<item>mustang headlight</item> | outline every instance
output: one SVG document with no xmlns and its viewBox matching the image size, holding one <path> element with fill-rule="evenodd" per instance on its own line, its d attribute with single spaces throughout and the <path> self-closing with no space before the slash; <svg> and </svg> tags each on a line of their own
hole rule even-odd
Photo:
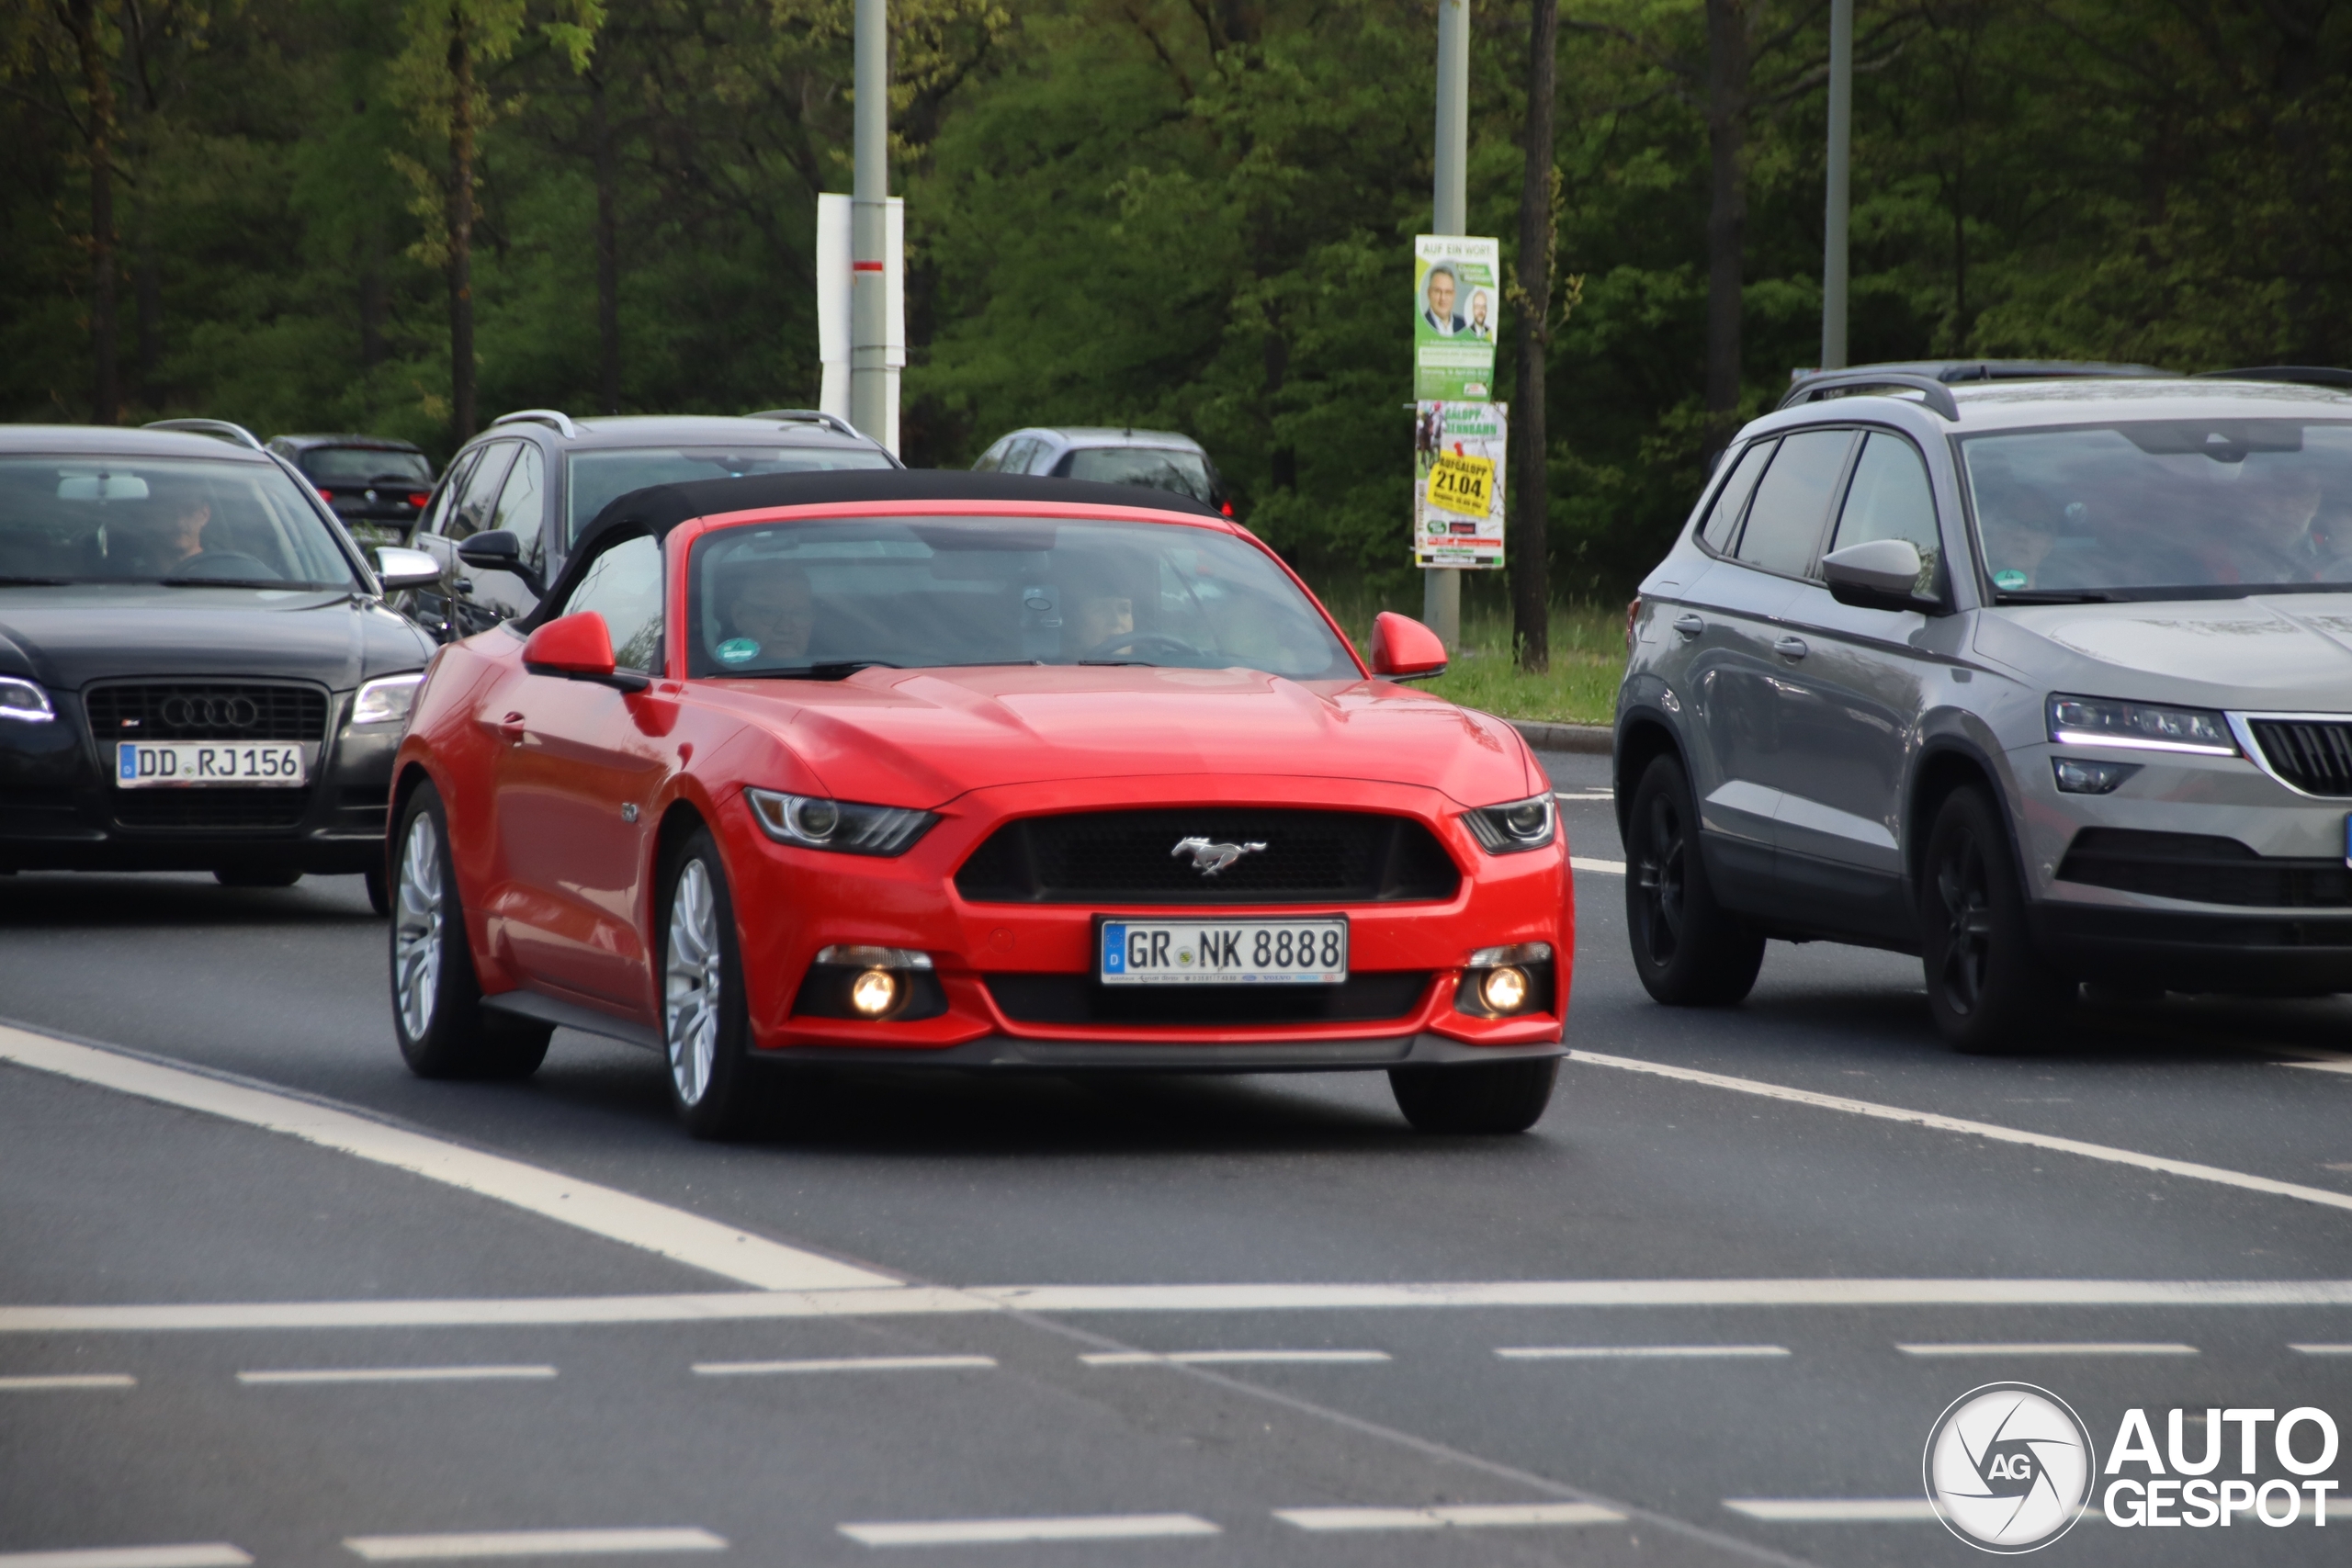
<svg viewBox="0 0 2352 1568">
<path fill-rule="evenodd" d="M 1525 800 L 1483 807 L 1463 814 L 1462 819 L 1487 852 L 1497 854 L 1519 852 L 1547 847 L 1555 840 L 1556 827 L 1555 804 L 1549 792 Z"/>
<path fill-rule="evenodd" d="M 405 723 L 411 716 L 414 701 L 425 676 L 417 671 L 374 680 L 360 686 L 355 697 L 349 723 L 356 725 Z"/>
<path fill-rule="evenodd" d="M 2049 734 L 2052 741 L 2221 756 L 2239 755 L 2239 749 L 2223 715 L 2217 711 L 2054 694 L 2048 700 Z"/>
<path fill-rule="evenodd" d="M 745 795 L 762 829 L 775 840 L 798 847 L 877 856 L 895 856 L 907 851 L 939 818 L 928 811 L 851 803 L 746 787 Z"/>
<path fill-rule="evenodd" d="M 45 724 L 54 719 L 55 712 L 43 687 L 30 681 L 10 677 L 0 677 L 0 719 Z"/>
</svg>

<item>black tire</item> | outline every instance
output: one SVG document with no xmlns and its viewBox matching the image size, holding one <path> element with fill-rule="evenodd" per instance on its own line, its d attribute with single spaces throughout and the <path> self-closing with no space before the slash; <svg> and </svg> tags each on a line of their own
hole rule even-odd
<svg viewBox="0 0 2352 1568">
<path fill-rule="evenodd" d="M 365 888 L 369 905 L 374 914 L 379 918 L 389 916 L 391 911 L 390 895 L 385 870 L 379 865 L 368 869 L 364 874 Z"/>
<path fill-rule="evenodd" d="M 2031 1048 L 2074 1001 L 2075 986 L 2050 967 L 2031 944 L 2018 877 L 2007 832 L 1990 798 L 1977 786 L 1964 786 L 1946 796 L 1935 815 L 1922 863 L 1920 921 L 1925 975 L 1931 1013 L 1943 1038 L 1957 1050 L 1976 1054 L 2006 1054 Z"/>
<path fill-rule="evenodd" d="M 742 967 L 729 883 L 715 842 L 707 829 L 697 828 L 667 856 L 656 903 L 662 1006 L 660 1024 L 670 1099 L 682 1124 L 695 1138 L 718 1140 L 739 1137 L 751 1129 L 759 1110 L 757 1075 L 748 1058 L 750 1037 Z"/>
<path fill-rule="evenodd" d="M 1628 939 L 1639 979 L 1656 1001 L 1669 1006 L 1730 1006 L 1743 1000 L 1755 985 L 1764 953 L 1764 938 L 1717 903 L 1707 879 L 1697 835 L 1699 820 L 1682 765 L 1668 754 L 1651 761 L 1636 785 L 1627 818 L 1625 890 Z"/>
<path fill-rule="evenodd" d="M 244 888 L 279 888 L 289 887 L 299 883 L 304 874 L 300 868 L 263 862 L 243 863 L 214 869 L 215 880 L 223 886 Z"/>
<path fill-rule="evenodd" d="M 392 840 L 399 888 L 390 932 L 393 1020 L 400 1047 L 411 1072 L 426 1078 L 521 1079 L 535 1072 L 545 1057 L 553 1026 L 484 1010 L 448 847 L 446 813 L 434 787 L 424 784 L 406 801 Z"/>
<path fill-rule="evenodd" d="M 1500 1134 L 1524 1132 L 1541 1118 L 1548 1105 L 1557 1076 L 1558 1057 L 1549 1057 L 1489 1064 L 1392 1069 L 1388 1075 L 1398 1108 L 1416 1131 L 1430 1134 Z"/>
</svg>

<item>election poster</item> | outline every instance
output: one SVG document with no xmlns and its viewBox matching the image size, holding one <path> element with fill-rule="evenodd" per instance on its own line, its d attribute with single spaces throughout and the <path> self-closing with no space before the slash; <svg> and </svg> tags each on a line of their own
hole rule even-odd
<svg viewBox="0 0 2352 1568">
<path fill-rule="evenodd" d="M 1484 570 L 1503 567 L 1506 515 L 1504 492 L 1508 405 L 1482 400 L 1451 401 L 1424 400 L 1417 403 L 1414 496 L 1414 550 L 1416 566 Z"/>
<path fill-rule="evenodd" d="M 1493 238 L 1423 235 L 1415 239 L 1414 323 L 1415 397 L 1426 400 L 1476 400 L 1491 399 L 1501 302 L 1499 242 Z"/>
</svg>

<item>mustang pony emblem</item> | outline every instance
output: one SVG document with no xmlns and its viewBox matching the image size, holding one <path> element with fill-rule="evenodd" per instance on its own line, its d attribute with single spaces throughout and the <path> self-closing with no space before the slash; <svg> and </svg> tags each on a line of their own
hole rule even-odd
<svg viewBox="0 0 2352 1568">
<path fill-rule="evenodd" d="M 1182 839 L 1171 850 L 1171 857 L 1190 856 L 1196 870 L 1204 876 L 1215 876 L 1248 853 L 1263 852 L 1269 846 L 1261 840 L 1243 843 L 1216 842 L 1202 835 Z"/>
</svg>

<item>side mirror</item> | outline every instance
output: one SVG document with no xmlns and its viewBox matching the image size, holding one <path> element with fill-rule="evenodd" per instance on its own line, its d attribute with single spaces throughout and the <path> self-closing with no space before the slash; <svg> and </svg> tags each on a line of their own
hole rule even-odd
<svg viewBox="0 0 2352 1568">
<path fill-rule="evenodd" d="M 1398 680 L 1425 678 L 1444 673 L 1449 659 L 1441 638 L 1421 623 L 1394 612 L 1383 612 L 1376 617 L 1372 640 L 1372 662 L 1374 674 Z"/>
<path fill-rule="evenodd" d="M 624 692 L 640 692 L 650 685 L 650 678 L 637 671 L 617 671 L 607 626 L 601 613 L 586 611 L 548 620 L 530 634 L 523 649 L 524 668 L 530 673 L 605 684 Z"/>
<path fill-rule="evenodd" d="M 522 541 L 510 530 L 494 530 L 471 535 L 457 545 L 458 560 L 475 570 L 506 571 L 521 579 L 536 597 L 545 592 L 541 579 L 524 558 Z"/>
<path fill-rule="evenodd" d="M 1905 539 L 1879 539 L 1849 546 L 1822 558 L 1823 574 L 1834 600 L 1856 607 L 1934 614 L 1943 609 L 1940 600 L 1916 592 L 1924 563 L 1917 547 Z"/>
<path fill-rule="evenodd" d="M 422 587 L 437 582 L 441 575 L 440 563 L 430 553 L 402 547 L 382 546 L 376 550 L 377 574 L 385 592 Z"/>
</svg>

